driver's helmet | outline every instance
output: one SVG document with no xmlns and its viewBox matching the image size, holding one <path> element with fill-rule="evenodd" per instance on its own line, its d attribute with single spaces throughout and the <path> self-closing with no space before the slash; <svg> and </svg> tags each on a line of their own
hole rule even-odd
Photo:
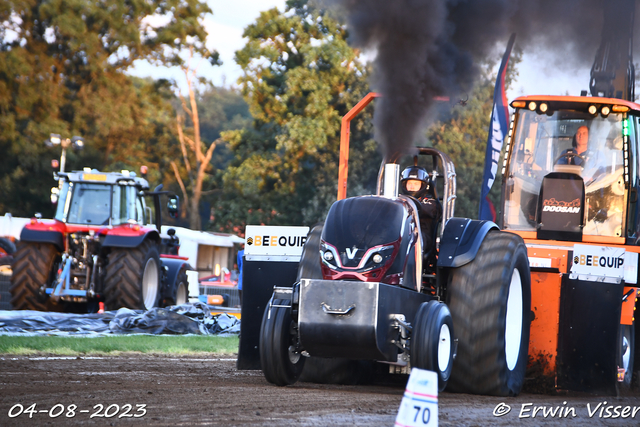
<svg viewBox="0 0 640 427">
<path fill-rule="evenodd" d="M 410 166 L 403 170 L 401 177 L 401 182 L 402 191 L 406 194 L 416 198 L 424 197 L 427 193 L 431 186 L 431 181 L 428 173 L 424 168 L 417 166 Z"/>
</svg>

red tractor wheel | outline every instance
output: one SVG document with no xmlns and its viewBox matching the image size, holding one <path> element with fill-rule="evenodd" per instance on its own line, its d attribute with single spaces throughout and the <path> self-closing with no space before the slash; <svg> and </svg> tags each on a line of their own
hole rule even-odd
<svg viewBox="0 0 640 427">
<path fill-rule="evenodd" d="M 108 257 L 108 264 L 106 268 L 106 275 L 104 291 L 105 304 L 108 310 L 116 310 L 123 307 L 134 309 L 150 309 L 158 306 L 160 295 L 160 262 L 158 250 L 156 244 L 150 240 L 145 240 L 141 245 L 135 248 L 113 248 Z"/>
<path fill-rule="evenodd" d="M 46 296 L 40 294 L 40 288 L 46 284 L 50 284 L 55 276 L 55 270 L 60 258 L 60 253 L 54 245 L 46 243 L 34 243 L 20 242 L 13 258 L 11 284 L 10 292 L 12 296 L 11 302 L 14 309 L 25 310 L 54 311 L 59 307 L 53 301 Z"/>
<path fill-rule="evenodd" d="M 172 295 L 163 301 L 163 306 L 181 305 L 188 303 L 188 277 L 186 271 L 183 267 L 178 273 Z"/>
</svg>

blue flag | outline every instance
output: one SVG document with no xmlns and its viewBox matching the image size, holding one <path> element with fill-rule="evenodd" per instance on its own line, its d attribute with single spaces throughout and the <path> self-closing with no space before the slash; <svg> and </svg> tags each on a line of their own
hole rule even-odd
<svg viewBox="0 0 640 427">
<path fill-rule="evenodd" d="M 496 82 L 494 93 L 494 103 L 493 107 L 485 157 L 485 162 L 478 218 L 481 220 L 491 220 L 495 222 L 496 218 L 495 208 L 488 198 L 488 195 L 495 180 L 498 168 L 498 163 L 504 140 L 508 133 L 509 127 L 509 113 L 507 100 L 505 90 L 505 81 L 506 71 L 510 55 L 515 39 L 515 32 L 509 40 L 507 48 L 502 59 Z"/>
</svg>

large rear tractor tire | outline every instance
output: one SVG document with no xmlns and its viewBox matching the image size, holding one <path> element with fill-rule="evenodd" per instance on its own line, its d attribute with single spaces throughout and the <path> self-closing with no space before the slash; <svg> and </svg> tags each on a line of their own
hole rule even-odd
<svg viewBox="0 0 640 427">
<path fill-rule="evenodd" d="M 291 314 L 291 307 L 279 307 L 279 305 L 290 305 L 290 300 L 272 299 L 266 308 L 263 316 L 260 333 L 260 345 L 259 343 L 261 367 L 267 381 L 278 386 L 284 386 L 294 384 L 298 379 L 304 366 L 306 358 L 299 353 L 293 351 L 295 344 L 295 336 L 293 332 L 294 323 Z"/>
<path fill-rule="evenodd" d="M 411 336 L 410 354 L 412 367 L 436 372 L 438 376 L 439 392 L 444 390 L 451 375 L 453 363 L 454 350 L 453 323 L 450 311 L 444 303 L 433 300 L 420 305 L 416 315 Z"/>
<path fill-rule="evenodd" d="M 133 309 L 143 309 L 148 310 L 159 305 L 160 293 L 160 261 L 157 246 L 152 240 L 146 240 L 136 248 L 113 248 L 108 256 L 108 264 L 106 268 L 106 273 L 104 293 L 105 303 L 107 310 L 116 310 L 122 307 Z"/>
<path fill-rule="evenodd" d="M 518 395 L 523 385 L 528 356 L 531 295 L 530 274 L 526 246 L 519 236 L 507 232 L 493 231 L 487 234 L 473 261 L 452 271 L 448 288 L 447 304 L 451 312 L 458 346 L 448 390 L 477 394 L 504 396 Z"/>
<path fill-rule="evenodd" d="M 22 310 L 57 311 L 64 308 L 60 305 L 56 304 L 47 296 L 40 293 L 41 287 L 46 284 L 50 285 L 55 277 L 55 269 L 60 259 L 60 252 L 53 244 L 41 243 L 19 242 L 17 250 L 14 254 L 12 266 L 11 286 L 10 290 L 13 309 Z"/>
</svg>

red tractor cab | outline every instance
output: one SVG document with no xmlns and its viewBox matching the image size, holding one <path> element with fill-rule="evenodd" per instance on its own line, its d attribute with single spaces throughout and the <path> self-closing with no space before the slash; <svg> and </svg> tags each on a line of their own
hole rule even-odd
<svg viewBox="0 0 640 427">
<path fill-rule="evenodd" d="M 129 171 L 107 173 L 85 168 L 85 170 L 55 174 L 59 184 L 56 214 L 53 220 L 34 218 L 23 229 L 14 259 L 11 291 L 13 308 L 20 309 L 76 311 L 81 310 L 96 311 L 100 301 L 109 309 L 127 308 L 143 309 L 186 302 L 188 285 L 186 271 L 192 269 L 186 261 L 175 255 L 162 256 L 161 252 L 174 255 L 179 242 L 174 235 L 161 236 L 161 197 L 169 195 L 168 210 L 170 216 L 178 216 L 178 197 L 161 190 L 161 186 L 150 192 L 148 182 Z M 149 197 L 153 200 L 150 207 L 145 201 Z"/>
</svg>

